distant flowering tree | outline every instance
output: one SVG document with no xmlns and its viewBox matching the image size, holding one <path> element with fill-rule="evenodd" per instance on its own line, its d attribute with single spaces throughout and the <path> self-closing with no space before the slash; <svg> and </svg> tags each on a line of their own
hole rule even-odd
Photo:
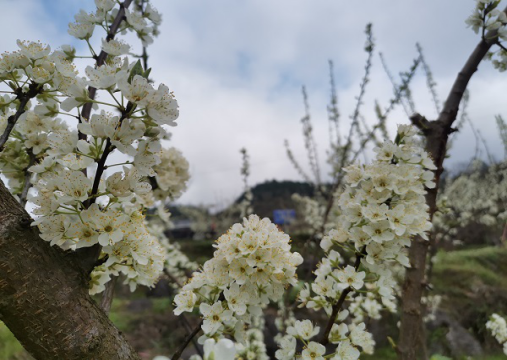
<svg viewBox="0 0 507 360">
<path fill-rule="evenodd" d="M 491 333 L 493 337 L 497 340 L 499 344 L 503 346 L 503 351 L 507 356 L 507 322 L 504 318 L 497 314 L 492 314 L 490 320 L 486 323 L 486 327 Z"/>
</svg>

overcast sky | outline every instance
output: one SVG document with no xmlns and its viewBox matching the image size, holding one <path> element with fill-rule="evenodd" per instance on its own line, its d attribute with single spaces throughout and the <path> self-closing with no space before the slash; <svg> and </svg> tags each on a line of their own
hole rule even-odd
<svg viewBox="0 0 507 360">
<path fill-rule="evenodd" d="M 325 162 L 328 143 L 326 105 L 329 98 L 328 60 L 334 60 L 336 82 L 343 129 L 347 128 L 355 103 L 366 57 L 364 29 L 367 23 L 372 22 L 377 46 L 363 111 L 368 122 L 374 123 L 373 105 L 376 99 L 385 107 L 392 94 L 392 87 L 380 63 L 378 51 L 383 53 L 393 74 L 407 70 L 416 54 L 415 43 L 419 42 L 432 69 L 441 101 L 445 98 L 457 74 L 480 38 L 463 23 L 476 3 L 471 0 L 382 1 L 366 0 L 359 2 L 331 0 L 152 0 L 153 5 L 163 14 L 161 34 L 149 48 L 149 63 L 155 83 L 164 82 L 176 94 L 180 107 L 178 126 L 172 129 L 173 137 L 171 144 L 182 151 L 191 164 L 191 177 L 187 193 L 179 200 L 184 203 L 223 204 L 236 198 L 242 192 L 240 147 L 246 147 L 251 157 L 251 185 L 270 179 L 285 180 L 302 180 L 287 159 L 283 144 L 285 139 L 289 140 L 295 154 L 307 168 L 300 119 L 305 114 L 300 91 L 306 84 L 323 173 L 328 173 Z M 55 49 L 65 43 L 78 47 L 78 53 L 86 54 L 83 44 L 67 34 L 67 25 L 80 8 L 93 9 L 93 1 L 61 0 L 0 0 L 3 6 L 0 17 L 3 30 L 0 45 L 1 50 L 16 50 L 16 39 L 40 40 Z M 486 61 L 472 79 L 469 88 L 471 95 L 469 113 L 476 127 L 480 130 L 497 159 L 503 158 L 503 148 L 499 139 L 494 118 L 496 114 L 506 115 L 507 74 L 499 73 Z M 450 159 L 445 163 L 451 168 L 469 160 L 475 153 L 475 140 L 468 124 L 455 138 Z M 423 75 L 420 71 L 411 85 L 418 112 L 432 120 L 436 115 Z M 400 108 L 390 116 L 388 125 L 393 135 L 396 124 L 409 122 L 404 112 Z"/>
</svg>

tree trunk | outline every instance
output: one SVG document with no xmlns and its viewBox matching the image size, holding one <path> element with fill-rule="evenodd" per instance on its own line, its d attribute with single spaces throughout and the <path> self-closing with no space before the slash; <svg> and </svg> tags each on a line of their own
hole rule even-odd
<svg viewBox="0 0 507 360">
<path fill-rule="evenodd" d="M 51 247 L 49 243 L 39 238 L 39 233 L 36 227 L 30 227 L 31 218 L 0 181 L 0 318 L 12 332 L 30 354 L 39 360 L 114 360 L 139 360 L 138 356 L 119 331 L 110 321 L 104 312 L 88 294 L 88 275 L 73 262 L 66 252 L 57 247 Z"/>
<path fill-rule="evenodd" d="M 434 161 L 437 168 L 435 175 L 436 188 L 427 190 L 426 200 L 429 207 L 430 221 L 436 210 L 436 202 L 440 176 L 443 171 L 443 163 L 446 153 L 448 138 L 453 131 L 452 125 L 457 116 L 460 103 L 469 81 L 480 63 L 496 40 L 496 32 L 488 32 L 485 37 L 487 41 L 483 39 L 476 47 L 459 73 L 447 98 L 443 108 L 437 120 L 429 121 L 419 114 L 412 116 L 411 120 L 423 133 L 426 138 L 426 150 Z M 409 256 L 411 267 L 407 269 L 402 289 L 402 313 L 399 339 L 397 347 L 398 356 L 400 360 L 417 360 L 418 349 L 421 343 L 421 331 L 423 324 L 421 299 L 426 283 L 426 265 L 429 242 L 417 236 L 413 241 L 409 251 Z"/>
</svg>

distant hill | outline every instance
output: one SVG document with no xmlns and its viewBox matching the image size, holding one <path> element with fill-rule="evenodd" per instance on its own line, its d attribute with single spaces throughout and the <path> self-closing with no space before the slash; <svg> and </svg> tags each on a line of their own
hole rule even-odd
<svg viewBox="0 0 507 360">
<path fill-rule="evenodd" d="M 256 185 L 251 189 L 253 196 L 253 200 L 252 202 L 254 213 L 262 217 L 268 217 L 272 218 L 274 209 L 294 209 L 295 205 L 291 195 L 296 193 L 303 196 L 313 196 L 314 192 L 314 187 L 310 184 L 305 182 L 289 181 L 280 181 L 272 180 Z M 237 204 L 244 199 L 245 194 L 243 193 L 236 201 Z"/>
</svg>

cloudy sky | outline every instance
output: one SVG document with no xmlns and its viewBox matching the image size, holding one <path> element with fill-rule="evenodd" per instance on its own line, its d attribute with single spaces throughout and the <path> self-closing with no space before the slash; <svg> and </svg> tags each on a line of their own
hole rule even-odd
<svg viewBox="0 0 507 360">
<path fill-rule="evenodd" d="M 407 70 L 416 54 L 415 43 L 419 42 L 432 69 L 441 101 L 445 98 L 455 77 L 480 38 L 463 23 L 474 7 L 473 0 L 404 0 L 365 0 L 358 2 L 335 0 L 151 0 L 163 16 L 161 34 L 149 48 L 149 66 L 153 67 L 152 78 L 169 86 L 176 94 L 180 107 L 179 125 L 172 129 L 173 137 L 171 145 L 180 149 L 190 162 L 192 176 L 187 192 L 179 201 L 187 203 L 224 204 L 238 196 L 243 188 L 239 171 L 241 164 L 240 147 L 246 147 L 251 157 L 251 185 L 270 179 L 302 180 L 288 160 L 283 145 L 284 139 L 288 139 L 296 156 L 306 165 L 300 119 L 305 114 L 300 92 L 303 84 L 307 87 L 311 114 L 324 176 L 329 171 L 325 163 L 328 144 L 326 105 L 329 98 L 328 60 L 333 60 L 343 131 L 347 129 L 350 115 L 353 111 L 366 57 L 364 29 L 367 23 L 372 22 L 377 47 L 362 113 L 368 122 L 374 123 L 373 105 L 376 99 L 385 107 L 392 94 L 392 87 L 380 63 L 378 52 L 382 52 L 393 74 Z M 0 17 L 3 30 L 0 45 L 2 50 L 16 50 L 16 39 L 39 40 L 56 48 L 69 43 L 77 47 L 79 53 L 86 54 L 83 44 L 67 35 L 67 25 L 80 8 L 93 9 L 93 1 L 61 0 L 0 0 L 3 6 Z M 471 82 L 469 113 L 474 124 L 482 133 L 492 153 L 499 159 L 503 158 L 503 148 L 497 133 L 494 117 L 498 113 L 507 116 L 504 97 L 507 92 L 507 74 L 498 73 L 489 63 L 483 63 Z M 447 166 L 452 168 L 469 161 L 476 151 L 474 136 L 468 124 L 455 138 Z M 431 120 L 436 113 L 425 83 L 425 78 L 420 71 L 412 83 L 416 110 Z M 399 109 L 389 117 L 389 127 L 392 135 L 397 123 L 408 123 L 405 113 Z"/>
</svg>

